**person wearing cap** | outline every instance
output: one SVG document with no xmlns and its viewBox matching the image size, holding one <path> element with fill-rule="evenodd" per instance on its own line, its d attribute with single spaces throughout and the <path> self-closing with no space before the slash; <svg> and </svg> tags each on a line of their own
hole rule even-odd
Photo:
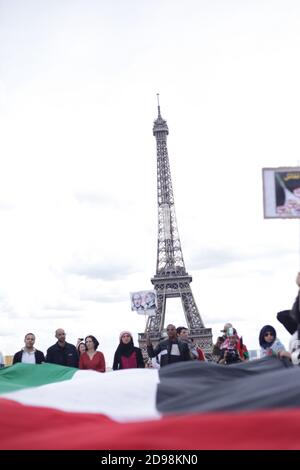
<svg viewBox="0 0 300 470">
<path fill-rule="evenodd" d="M 226 340 L 227 334 L 227 332 L 229 328 L 233 328 L 233 325 L 230 323 L 225 323 L 224 328 L 223 326 L 223 330 L 220 331 L 225 334 L 223 335 Z"/>
<path fill-rule="evenodd" d="M 227 337 L 225 341 L 223 343 L 221 349 L 221 355 L 219 360 L 218 363 L 221 364 L 227 365 L 232 364 L 239 362 L 243 360 L 240 356 L 238 348 L 238 337 L 235 329 L 231 327 L 230 326 L 227 330 Z"/>
<path fill-rule="evenodd" d="M 222 349 L 223 344 L 227 337 L 227 332 L 229 328 L 232 328 L 232 324 L 230 323 L 226 323 L 221 331 L 223 334 L 223 335 L 218 337 L 216 342 L 213 346 L 213 352 L 212 350 L 213 359 L 216 363 L 217 362 L 220 360 L 222 353 L 221 351 Z"/>
<path fill-rule="evenodd" d="M 223 335 L 217 338 L 217 342 L 213 347 L 213 356 L 215 361 L 218 362 L 224 356 L 222 351 L 226 346 L 226 339 L 227 341 L 229 331 L 233 330 L 233 332 L 237 339 L 237 349 L 239 353 L 239 356 L 242 361 L 249 360 L 249 355 L 248 350 L 246 346 L 243 342 L 243 338 L 238 336 L 236 329 L 233 327 L 232 323 L 226 322 L 221 332 Z"/>
<path fill-rule="evenodd" d="M 143 358 L 142 353 L 140 348 L 134 346 L 132 335 L 129 331 L 122 331 L 119 336 L 119 344 L 115 352 L 114 357 L 113 366 L 113 370 L 127 369 L 132 368 L 144 368 L 145 364 Z"/>
<path fill-rule="evenodd" d="M 224 333 L 223 337 L 223 341 L 222 341 L 220 346 L 221 354 L 222 356 L 222 350 L 225 346 L 227 337 L 232 335 L 232 331 L 235 336 L 236 336 L 237 342 L 237 348 L 239 355 L 239 356 L 242 361 L 246 361 L 249 360 L 249 353 L 247 347 L 243 342 L 243 338 L 238 335 L 237 331 L 233 326 L 231 323 L 226 323 L 224 326 L 223 330 L 220 331 Z"/>
<path fill-rule="evenodd" d="M 223 335 L 217 339 L 220 339 L 220 351 L 223 347 L 223 344 L 227 338 L 228 336 L 228 331 L 231 329 L 233 329 L 233 325 L 232 324 L 228 322 L 227 324 L 226 322 L 222 330 L 220 330 Z"/>
</svg>

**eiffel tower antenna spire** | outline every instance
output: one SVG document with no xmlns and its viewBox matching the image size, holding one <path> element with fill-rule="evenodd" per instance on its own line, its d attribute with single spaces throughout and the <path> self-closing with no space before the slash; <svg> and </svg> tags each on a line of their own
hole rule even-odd
<svg viewBox="0 0 300 470">
<path fill-rule="evenodd" d="M 159 94 L 160 93 L 157 93 L 157 97 L 158 109 L 158 117 L 161 117 L 160 109 Z"/>
<path fill-rule="evenodd" d="M 157 254 L 156 272 L 151 281 L 157 294 L 157 307 L 154 316 L 148 317 L 145 333 L 139 335 L 139 341 L 142 348 L 145 344 L 145 334 L 150 334 L 153 341 L 158 341 L 164 328 L 166 305 L 167 298 L 180 297 L 187 325 L 190 331 L 190 337 L 195 339 L 206 352 L 211 352 L 212 342 L 211 328 L 205 328 L 192 293 L 190 285 L 192 278 L 186 271 L 177 224 L 173 190 L 167 145 L 167 137 L 169 133 L 167 122 L 162 117 L 160 111 L 159 94 L 157 94 L 158 106 L 158 116 L 153 125 L 153 134 L 156 139 L 157 159 L 157 193 L 158 215 L 158 231 Z"/>
</svg>

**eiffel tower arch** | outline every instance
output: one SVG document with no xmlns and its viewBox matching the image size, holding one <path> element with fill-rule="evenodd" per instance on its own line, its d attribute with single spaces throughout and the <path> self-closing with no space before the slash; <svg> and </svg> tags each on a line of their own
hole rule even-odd
<svg viewBox="0 0 300 470">
<path fill-rule="evenodd" d="M 154 316 L 148 317 L 145 332 L 139 334 L 139 345 L 145 351 L 146 336 L 149 335 L 153 344 L 158 342 L 164 329 L 166 302 L 168 298 L 180 297 L 190 337 L 196 341 L 205 352 L 212 352 L 212 333 L 210 328 L 205 328 L 204 324 L 196 304 L 191 288 L 192 277 L 186 271 L 177 224 L 173 191 L 167 146 L 167 137 L 169 133 L 167 122 L 162 118 L 158 101 L 158 118 L 154 121 L 153 134 L 156 138 L 157 156 L 157 192 L 158 214 L 158 232 L 157 255 L 156 274 L 150 279 L 157 294 L 157 307 Z"/>
</svg>

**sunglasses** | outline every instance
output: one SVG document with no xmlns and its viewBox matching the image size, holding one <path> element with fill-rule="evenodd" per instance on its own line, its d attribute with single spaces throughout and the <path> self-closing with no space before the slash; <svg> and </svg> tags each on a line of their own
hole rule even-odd
<svg viewBox="0 0 300 470">
<path fill-rule="evenodd" d="M 265 335 L 265 337 L 268 336 L 274 337 L 274 335 L 270 332 L 266 332 L 268 333 L 265 333 L 264 337 Z"/>
</svg>

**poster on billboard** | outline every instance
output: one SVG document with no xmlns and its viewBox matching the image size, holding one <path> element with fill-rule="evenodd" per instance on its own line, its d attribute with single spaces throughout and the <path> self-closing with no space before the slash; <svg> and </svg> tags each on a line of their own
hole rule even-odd
<svg viewBox="0 0 300 470">
<path fill-rule="evenodd" d="M 300 167 L 281 167 L 279 168 L 263 168 L 263 187 L 264 209 L 264 218 L 300 218 Z"/>
<path fill-rule="evenodd" d="M 156 291 L 152 290 L 146 291 L 139 291 L 130 293 L 131 306 L 131 310 L 137 312 L 138 314 L 151 315 L 149 316 L 155 315 L 155 310 L 157 306 L 157 300 Z"/>
</svg>

